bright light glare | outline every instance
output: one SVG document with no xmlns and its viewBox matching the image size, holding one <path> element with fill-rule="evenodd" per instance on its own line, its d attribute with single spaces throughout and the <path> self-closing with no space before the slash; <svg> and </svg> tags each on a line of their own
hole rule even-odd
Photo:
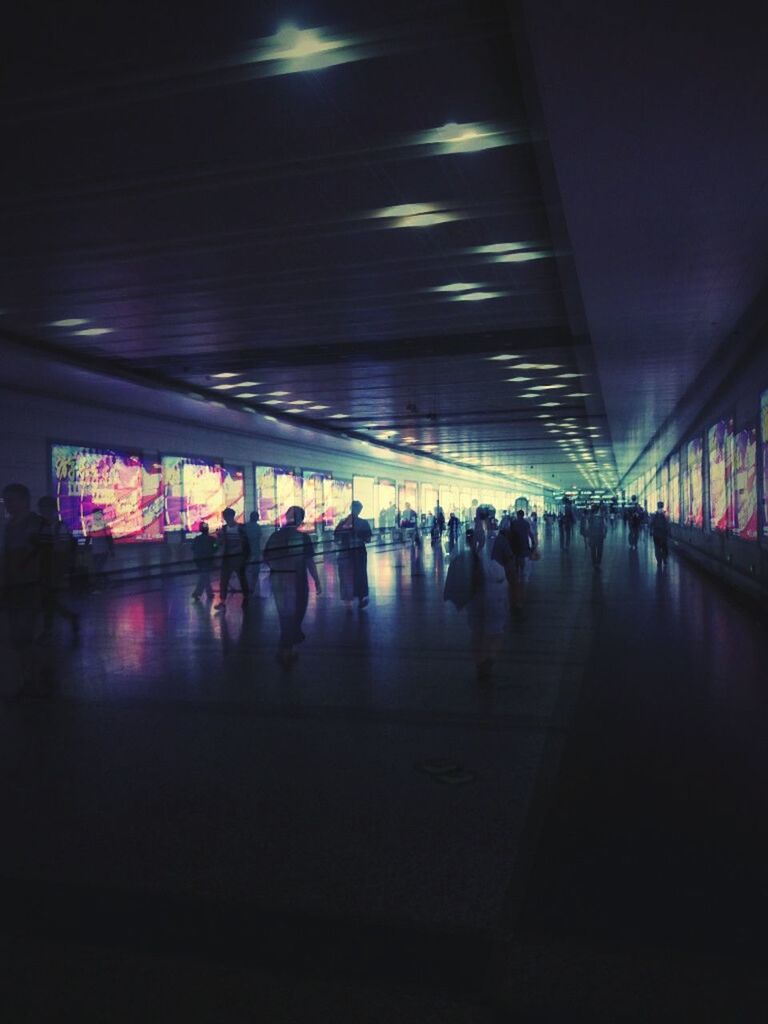
<svg viewBox="0 0 768 1024">
<path fill-rule="evenodd" d="M 212 377 L 216 379 L 226 379 L 233 378 L 240 375 L 235 373 L 229 372 L 223 372 L 221 373 L 213 374 Z"/>
<path fill-rule="evenodd" d="M 457 211 L 446 210 L 437 205 L 429 203 L 412 203 L 383 208 L 375 211 L 370 215 L 375 218 L 384 218 L 393 220 L 391 227 L 425 227 L 458 220 L 463 216 Z"/>
<path fill-rule="evenodd" d="M 573 398 L 582 397 L 587 397 L 591 394 L 589 393 L 578 392 L 576 393 L 569 393 L 567 397 L 575 397 Z"/>
<path fill-rule="evenodd" d="M 325 410 L 329 408 L 329 406 L 325 405 L 311 405 L 309 408 L 314 411 Z"/>
<path fill-rule="evenodd" d="M 509 382 L 514 382 L 516 383 L 521 382 L 525 382 L 534 379 L 529 377 L 523 376 L 516 376 L 518 377 L 509 378 L 505 379 Z"/>
<path fill-rule="evenodd" d="M 482 122 L 462 124 L 449 123 L 441 127 L 424 131 L 414 137 L 413 142 L 418 145 L 429 145 L 435 147 L 434 151 L 441 154 L 478 152 L 482 150 L 510 145 L 516 141 L 516 137 L 504 127 Z"/>
<path fill-rule="evenodd" d="M 308 400 L 292 400 L 287 403 L 289 405 L 298 406 L 311 405 L 311 402 Z"/>
<path fill-rule="evenodd" d="M 226 383 L 224 384 L 218 384 L 213 386 L 213 389 L 218 390 L 227 390 L 235 388 L 239 386 L 238 384 Z"/>
<path fill-rule="evenodd" d="M 285 396 L 290 394 L 290 391 L 278 390 L 266 394 L 272 397 L 280 397 Z"/>
<path fill-rule="evenodd" d="M 536 251 L 508 253 L 498 255 L 494 257 L 494 262 L 505 263 L 519 263 L 533 261 L 551 257 L 554 253 L 538 250 Z"/>
<path fill-rule="evenodd" d="M 360 59 L 364 55 L 356 47 L 358 40 L 329 38 L 322 28 L 301 29 L 291 24 L 285 24 L 272 36 L 261 40 L 251 58 L 254 63 L 273 62 L 274 71 L 282 74 L 322 69 Z"/>
<path fill-rule="evenodd" d="M 540 391 L 556 389 L 561 389 L 566 387 L 566 385 L 560 384 L 541 384 L 541 385 L 532 386 L 531 390 L 536 391 Z"/>
<path fill-rule="evenodd" d="M 520 363 L 514 368 L 521 370 L 549 370 L 559 368 L 559 364 L 547 364 L 525 363 Z"/>
<path fill-rule="evenodd" d="M 501 297 L 507 294 L 506 292 L 494 291 L 475 291 L 471 292 L 467 292 L 455 295 L 451 297 L 452 301 L 483 301 Z"/>
<path fill-rule="evenodd" d="M 344 414 L 338 413 L 337 414 L 333 414 L 328 418 L 332 419 L 336 419 L 349 418 L 348 414 Z"/>
<path fill-rule="evenodd" d="M 460 292 L 473 291 L 476 289 L 482 288 L 482 285 L 463 282 L 458 282 L 435 287 L 430 290 L 437 292 Z"/>
<path fill-rule="evenodd" d="M 112 328 L 87 328 L 85 329 L 74 332 L 76 335 L 85 336 L 100 336 L 108 333 L 112 333 Z"/>
<path fill-rule="evenodd" d="M 509 242 L 505 243 L 497 243 L 473 247 L 470 251 L 477 254 L 494 254 L 514 252 L 533 248 L 534 243 L 526 242 Z"/>
<path fill-rule="evenodd" d="M 490 357 L 487 357 L 488 361 L 505 361 L 514 360 L 522 358 L 521 356 L 512 354 L 502 354 Z"/>
<path fill-rule="evenodd" d="M 244 392 L 236 395 L 237 398 L 242 399 L 248 399 L 252 398 L 259 397 L 257 393 L 249 392 Z"/>
<path fill-rule="evenodd" d="M 58 327 L 69 327 L 80 326 L 89 322 L 87 319 L 70 318 L 72 319 L 64 319 L 51 322 L 49 326 Z"/>
<path fill-rule="evenodd" d="M 575 373 L 563 373 L 556 375 L 558 379 L 570 379 L 577 378 L 581 376 L 581 374 Z"/>
</svg>

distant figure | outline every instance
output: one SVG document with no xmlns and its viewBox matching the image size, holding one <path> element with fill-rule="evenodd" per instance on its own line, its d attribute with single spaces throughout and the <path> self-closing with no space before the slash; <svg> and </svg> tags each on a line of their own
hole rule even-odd
<svg viewBox="0 0 768 1024">
<path fill-rule="evenodd" d="M 198 574 L 196 585 L 192 595 L 192 600 L 199 601 L 204 592 L 210 601 L 214 595 L 211 580 L 215 553 L 217 549 L 216 540 L 210 535 L 208 522 L 201 522 L 198 534 L 192 542 L 192 554 Z"/>
<path fill-rule="evenodd" d="M 94 574 L 93 592 L 97 593 L 108 584 L 106 566 L 108 560 L 114 557 L 114 540 L 110 529 L 107 523 L 102 509 L 97 508 L 93 510 L 91 521 L 86 534 L 86 546 L 90 549 Z"/>
<path fill-rule="evenodd" d="M 586 534 L 589 544 L 593 568 L 599 570 L 601 566 L 604 542 L 607 531 L 605 516 L 597 503 L 593 503 L 589 515 L 584 517 L 587 523 Z"/>
<path fill-rule="evenodd" d="M 364 505 L 358 501 L 352 501 L 350 508 L 350 514 L 337 525 L 334 531 L 334 536 L 339 548 L 337 564 L 341 598 L 349 611 L 354 599 L 358 600 L 359 608 L 364 609 L 369 604 L 369 589 L 367 573 L 367 557 L 366 544 L 371 541 L 371 530 L 368 521 L 359 517 Z"/>
<path fill-rule="evenodd" d="M 52 496 L 43 496 L 38 501 L 38 511 L 43 521 L 40 537 L 41 549 L 40 553 L 43 590 L 43 633 L 46 638 L 51 635 L 55 618 L 57 614 L 69 622 L 73 635 L 77 636 L 79 629 L 79 615 L 68 607 L 62 597 L 62 592 L 73 569 L 77 545 L 74 537 L 59 517 L 56 501 Z"/>
<path fill-rule="evenodd" d="M 270 569 L 270 578 L 280 623 L 280 633 L 278 659 L 283 665 L 288 665 L 298 656 L 295 647 L 306 638 L 301 627 L 307 610 L 309 593 L 308 575 L 312 577 L 317 595 L 321 594 L 322 590 L 314 559 L 315 551 L 310 537 L 298 529 L 304 519 L 304 509 L 293 505 L 287 510 L 284 525 L 269 537 L 264 549 L 264 557 Z"/>
<path fill-rule="evenodd" d="M 249 554 L 246 566 L 246 576 L 250 593 L 260 597 L 259 580 L 261 565 L 261 535 L 262 529 L 260 524 L 258 510 L 250 512 L 249 520 L 244 527 L 249 547 Z"/>
<path fill-rule="evenodd" d="M 457 548 L 459 532 L 461 525 L 460 521 L 453 510 L 449 517 L 447 526 L 448 538 L 448 548 L 450 554 Z"/>
<path fill-rule="evenodd" d="M 562 510 L 558 517 L 558 524 L 560 536 L 560 548 L 567 551 L 570 550 L 571 539 L 573 529 L 576 519 L 572 504 L 570 499 L 566 498 L 564 502 Z"/>
<path fill-rule="evenodd" d="M 534 543 L 534 547 L 538 546 L 538 514 L 534 508 L 529 517 L 530 528 Z"/>
<path fill-rule="evenodd" d="M 401 529 L 408 530 L 416 528 L 418 520 L 416 512 L 411 507 L 410 503 L 406 502 L 401 516 L 400 525 Z"/>
<path fill-rule="evenodd" d="M 524 603 L 526 587 L 530 579 L 532 568 L 532 557 L 537 548 L 531 529 L 530 522 L 526 519 L 524 510 L 519 509 L 510 523 L 506 535 L 514 560 L 514 580 L 512 589 L 513 609 L 516 617 L 523 618 L 524 614 Z"/>
<path fill-rule="evenodd" d="M 41 534 L 45 525 L 41 517 L 32 511 L 29 489 L 24 484 L 12 483 L 4 487 L 2 494 L 7 516 L 3 539 L 3 603 L 7 618 L 9 643 L 18 658 L 23 686 L 17 696 L 43 696 L 40 687 L 40 666 L 36 650 L 37 633 L 43 609 L 43 598 L 41 548 Z"/>
<path fill-rule="evenodd" d="M 473 579 L 473 596 L 467 607 L 471 636 L 472 650 L 478 682 L 490 682 L 494 663 L 502 644 L 504 631 L 508 620 L 507 577 L 504 566 L 493 556 L 495 545 L 490 526 L 496 510 L 490 505 L 478 505 L 470 545 Z"/>
<path fill-rule="evenodd" d="M 224 524 L 218 532 L 219 547 L 222 553 L 220 579 L 219 601 L 215 607 L 217 611 L 225 611 L 231 575 L 235 572 L 240 583 L 242 594 L 242 606 L 247 608 L 249 597 L 249 588 L 245 570 L 250 551 L 244 527 L 236 523 L 236 514 L 233 508 L 226 508 L 223 513 Z"/>
<path fill-rule="evenodd" d="M 662 568 L 666 565 L 669 553 L 668 546 L 670 527 L 668 518 L 664 510 L 664 502 L 658 501 L 656 512 L 650 517 L 650 530 L 653 541 L 658 568 Z"/>
<path fill-rule="evenodd" d="M 639 535 L 643 520 L 643 512 L 640 506 L 636 504 L 629 509 L 627 518 L 629 530 L 628 540 L 630 549 L 636 550 L 638 545 Z"/>
</svg>

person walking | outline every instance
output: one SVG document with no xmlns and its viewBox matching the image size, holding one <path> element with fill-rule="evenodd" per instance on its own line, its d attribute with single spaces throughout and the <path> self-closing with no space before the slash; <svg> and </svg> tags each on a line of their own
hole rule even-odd
<svg viewBox="0 0 768 1024">
<path fill-rule="evenodd" d="M 306 638 L 301 628 L 308 604 L 309 593 L 308 576 L 313 579 L 317 596 L 323 593 L 314 560 L 315 552 L 310 536 L 299 531 L 305 515 L 303 507 L 293 506 L 287 510 L 284 525 L 269 537 L 264 549 L 264 558 L 270 569 L 270 579 L 280 624 L 280 633 L 277 658 L 286 667 L 297 657 L 296 646 Z"/>
<path fill-rule="evenodd" d="M 658 501 L 656 511 L 650 518 L 650 532 L 653 540 L 657 565 L 660 570 L 666 565 L 669 555 L 668 544 L 670 532 L 670 526 L 668 518 L 664 510 L 664 502 Z"/>
<path fill-rule="evenodd" d="M 562 550 L 569 551 L 570 547 L 573 528 L 575 521 L 575 515 L 572 504 L 569 498 L 566 498 L 561 512 L 558 517 L 558 523 L 560 535 L 560 546 Z"/>
<path fill-rule="evenodd" d="M 10 483 L 4 487 L 2 494 L 7 518 L 4 525 L 2 579 L 3 583 L 2 600 L 6 616 L 8 641 L 18 660 L 22 685 L 16 697 L 35 697 L 47 695 L 42 686 L 42 665 L 37 648 L 38 631 L 43 610 L 43 586 L 41 552 L 41 535 L 45 524 L 41 517 L 31 510 L 31 497 L 28 487 L 19 483 Z"/>
<path fill-rule="evenodd" d="M 199 601 L 204 592 L 209 600 L 213 598 L 214 594 L 211 582 L 211 574 L 213 569 L 214 557 L 217 547 L 216 540 L 210 534 L 208 523 L 204 521 L 200 523 L 199 532 L 192 542 L 192 554 L 198 574 L 196 585 L 192 595 L 192 600 Z"/>
<path fill-rule="evenodd" d="M 257 597 L 261 597 L 259 582 L 262 561 L 261 556 L 261 535 L 262 529 L 260 524 L 258 511 L 254 510 L 250 514 L 249 519 L 244 528 L 249 548 L 248 560 L 246 566 L 246 576 L 250 593 Z"/>
<path fill-rule="evenodd" d="M 45 495 L 38 500 L 38 512 L 43 522 L 40 534 L 41 577 L 43 589 L 43 637 L 47 639 L 51 637 L 55 618 L 57 614 L 69 622 L 74 637 L 79 634 L 79 615 L 68 607 L 62 597 L 62 591 L 73 568 L 77 545 L 74 537 L 59 517 L 56 501 L 52 496 Z"/>
<path fill-rule="evenodd" d="M 367 573 L 367 555 L 366 544 L 371 541 L 371 529 L 368 521 L 359 516 L 363 509 L 362 503 L 356 500 L 351 503 L 350 514 L 337 525 L 334 531 L 334 537 L 339 549 L 337 564 L 341 599 L 350 611 L 353 600 L 357 598 L 359 608 L 363 609 L 369 604 L 369 587 Z"/>
<path fill-rule="evenodd" d="M 598 571 L 601 567 L 604 542 L 607 531 L 605 517 L 598 503 L 593 503 L 589 515 L 585 517 L 587 525 L 586 531 L 593 568 Z"/>
<path fill-rule="evenodd" d="M 532 559 L 537 549 L 537 545 L 532 533 L 530 524 L 525 515 L 524 510 L 519 509 L 511 520 L 506 533 L 507 540 L 514 560 L 512 582 L 512 606 L 515 617 L 520 619 L 524 618 L 524 604 L 527 585 L 529 583 L 532 570 Z"/>
<path fill-rule="evenodd" d="M 456 549 L 458 542 L 459 532 L 461 523 L 454 511 L 451 511 L 447 524 L 448 542 L 448 549 L 449 553 L 453 553 Z"/>
<path fill-rule="evenodd" d="M 490 682 L 495 661 L 502 645 L 504 632 L 508 622 L 508 594 L 507 575 L 495 543 L 496 539 L 491 530 L 491 523 L 495 515 L 495 509 L 491 505 L 478 504 L 471 538 L 469 555 L 472 566 L 473 595 L 467 607 L 472 652 L 478 682 L 485 683 Z"/>
<path fill-rule="evenodd" d="M 242 608 L 247 607 L 249 598 L 249 588 L 245 570 L 250 551 L 244 527 L 236 522 L 236 514 L 233 508 L 226 508 L 223 513 L 224 524 L 219 531 L 219 546 L 222 553 L 220 579 L 219 600 L 215 607 L 215 611 L 225 611 L 230 579 L 234 572 L 239 580 L 242 593 Z"/>
</svg>

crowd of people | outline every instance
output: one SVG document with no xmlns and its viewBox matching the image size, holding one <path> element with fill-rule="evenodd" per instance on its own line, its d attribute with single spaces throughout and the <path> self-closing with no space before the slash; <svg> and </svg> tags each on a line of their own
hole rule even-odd
<svg viewBox="0 0 768 1024">
<path fill-rule="evenodd" d="M 524 619 L 526 590 L 534 563 L 539 559 L 539 524 L 536 510 L 497 513 L 493 506 L 474 501 L 469 508 L 446 516 L 440 504 L 428 515 L 419 515 L 407 502 L 401 511 L 391 506 L 379 531 L 379 539 L 390 537 L 409 546 L 412 575 L 423 574 L 423 541 L 427 536 L 435 549 L 450 556 L 443 597 L 467 613 L 473 657 L 479 682 L 489 681 L 510 618 Z M 267 588 L 275 603 L 280 626 L 277 658 L 286 668 L 296 660 L 312 582 L 317 595 L 322 591 L 313 539 L 302 527 L 305 513 L 299 505 L 288 508 L 279 526 L 263 541 L 264 529 L 255 510 L 245 524 L 237 523 L 234 509 L 224 509 L 220 526 L 213 531 L 205 521 L 190 544 L 195 576 L 192 601 L 215 600 L 215 613 L 225 613 L 234 577 L 244 609 Z M 22 484 L 9 484 L 3 492 L 6 515 L 3 543 L 3 589 L 8 638 L 18 657 L 25 687 L 39 688 L 34 653 L 37 645 L 50 639 L 57 616 L 67 621 L 75 638 L 79 633 L 79 614 L 67 602 L 67 581 L 75 572 L 78 544 L 59 516 L 55 498 L 42 496 L 33 512 L 30 491 Z M 361 612 L 369 605 L 367 550 L 374 534 L 357 499 L 332 531 L 340 600 L 350 613 L 356 601 Z M 545 512 L 544 523 L 548 537 L 557 523 L 561 551 L 568 552 L 577 526 L 596 572 L 601 568 L 604 540 L 617 513 L 598 504 L 580 510 L 566 497 L 558 512 Z M 660 569 L 668 559 L 669 524 L 661 502 L 653 516 L 635 501 L 622 511 L 627 525 L 630 549 L 636 550 L 641 528 L 648 525 Z M 107 562 L 114 554 L 114 541 L 102 514 L 94 514 L 92 526 L 85 539 L 92 563 L 91 592 L 106 586 Z M 218 596 L 212 582 L 218 568 Z M 262 570 L 268 571 L 269 588 L 262 579 Z"/>
</svg>

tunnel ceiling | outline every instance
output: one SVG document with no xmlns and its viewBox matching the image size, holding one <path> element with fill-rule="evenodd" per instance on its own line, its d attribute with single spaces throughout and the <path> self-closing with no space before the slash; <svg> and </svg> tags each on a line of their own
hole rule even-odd
<svg viewBox="0 0 768 1024">
<path fill-rule="evenodd" d="M 693 170 L 679 187 L 698 185 L 683 212 L 654 210 L 655 194 L 672 203 L 678 172 L 652 157 L 648 127 L 636 138 L 617 119 L 621 101 L 640 103 L 642 67 L 589 50 L 597 64 L 582 63 L 576 44 L 603 6 L 581 19 L 563 5 L 539 4 L 526 11 L 534 73 L 517 64 L 519 24 L 504 2 L 442 1 L 378 4 L 131 5 L 117 14 L 112 4 L 32 6 L 15 11 L 1 113 L 8 154 L 2 169 L 2 326 L 17 336 L 264 411 L 462 463 L 533 476 L 556 487 L 612 485 L 634 458 L 660 416 L 669 411 L 718 338 L 709 318 L 725 330 L 753 289 L 753 276 L 716 268 L 724 239 L 694 221 L 700 207 L 713 199 Z M 568 233 L 552 232 L 550 210 L 560 199 L 543 180 L 529 113 L 532 90 L 539 91 Z M 587 322 L 576 325 L 562 270 L 568 260 L 577 267 Z M 735 198 L 709 213 L 720 229 L 737 211 Z M 734 265 L 750 246 L 733 235 L 725 252 Z M 693 225 L 693 247 L 681 251 L 680 231 Z M 683 336 L 683 358 L 672 358 L 669 344 Z M 607 18 L 604 32 L 620 35 L 626 26 Z"/>
</svg>

